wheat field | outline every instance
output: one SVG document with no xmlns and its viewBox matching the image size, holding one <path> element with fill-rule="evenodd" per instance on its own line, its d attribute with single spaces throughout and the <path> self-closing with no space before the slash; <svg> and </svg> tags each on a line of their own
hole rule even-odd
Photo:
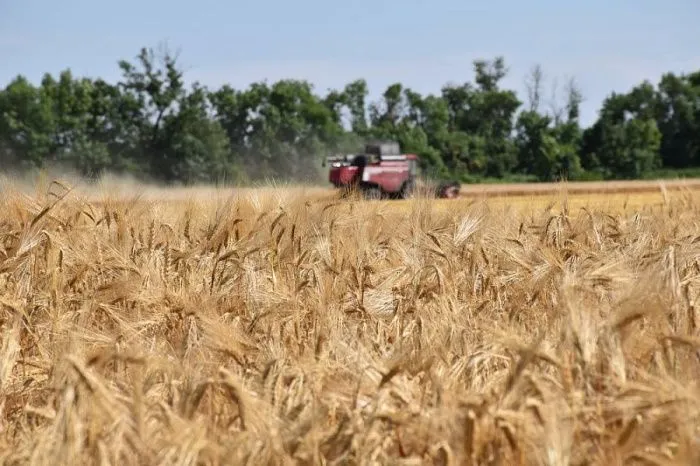
<svg viewBox="0 0 700 466">
<path fill-rule="evenodd" d="M 238 465 L 345 464 L 540 465 L 697 464 L 700 459 L 700 340 L 696 302 L 700 293 L 700 206 L 690 193 L 605 197 L 533 199 L 369 202 L 343 201 L 305 190 L 274 188 L 160 200 L 105 192 L 89 197 L 54 183 L 30 193 L 6 188 L 0 201 L 0 431 L 0 462 L 10 465 Z"/>
</svg>

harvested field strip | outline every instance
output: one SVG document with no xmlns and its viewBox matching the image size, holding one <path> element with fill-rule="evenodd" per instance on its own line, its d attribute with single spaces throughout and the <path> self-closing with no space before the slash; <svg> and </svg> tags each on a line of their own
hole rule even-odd
<svg viewBox="0 0 700 466">
<path fill-rule="evenodd" d="M 700 180 L 690 179 L 692 180 L 642 180 L 603 182 L 577 182 L 555 183 L 529 183 L 507 184 L 481 184 L 475 185 L 469 184 L 461 186 L 461 194 L 468 196 L 479 195 L 490 196 L 517 196 L 540 195 L 551 195 L 565 191 L 570 194 L 627 193 L 642 193 L 665 190 L 669 191 L 696 190 L 700 189 Z"/>
</svg>

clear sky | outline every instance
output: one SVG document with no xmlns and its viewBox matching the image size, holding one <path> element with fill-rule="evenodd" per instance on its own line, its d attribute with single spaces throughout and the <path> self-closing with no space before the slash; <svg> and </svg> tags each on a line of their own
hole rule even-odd
<svg viewBox="0 0 700 466">
<path fill-rule="evenodd" d="M 700 69 L 700 0 L 590 0 L 586 1 L 514 0 L 469 1 L 465 0 L 360 0 L 339 2 L 315 0 L 259 0 L 248 3 L 207 0 L 121 0 L 117 2 L 78 0 L 0 0 L 0 85 L 4 86 L 19 73 L 38 83 L 44 72 L 56 73 L 68 67 L 76 74 L 118 79 L 117 59 L 132 59 L 142 46 L 157 46 L 161 41 L 181 50 L 181 62 L 190 78 L 215 87 L 227 82 L 239 89 L 254 81 L 296 77 L 310 80 L 320 94 L 360 77 L 367 79 L 373 99 L 390 83 L 399 81 L 421 93 L 438 93 L 443 83 L 473 81 L 472 60 L 503 55 L 510 72 L 504 82 L 526 99 L 522 80 L 533 64 L 540 63 L 550 84 L 555 76 L 562 85 L 568 77 L 575 77 L 584 95 L 583 124 L 592 122 L 603 98 L 611 91 L 625 91 L 646 78 L 655 83 L 664 71 L 686 72 Z"/>
</svg>

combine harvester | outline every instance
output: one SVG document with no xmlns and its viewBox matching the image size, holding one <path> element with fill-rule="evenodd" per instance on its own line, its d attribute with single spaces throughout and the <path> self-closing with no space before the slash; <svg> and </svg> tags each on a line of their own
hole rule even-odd
<svg viewBox="0 0 700 466">
<path fill-rule="evenodd" d="M 354 191 L 361 193 L 367 199 L 406 199 L 412 196 L 417 190 L 418 173 L 418 165 L 419 157 L 415 154 L 403 154 L 397 142 L 383 142 L 369 143 L 365 145 L 364 153 L 329 156 L 325 160 L 323 166 L 330 164 L 329 181 L 346 195 Z M 456 198 L 459 194 L 460 184 L 456 182 L 443 182 L 433 190 L 437 198 Z"/>
</svg>

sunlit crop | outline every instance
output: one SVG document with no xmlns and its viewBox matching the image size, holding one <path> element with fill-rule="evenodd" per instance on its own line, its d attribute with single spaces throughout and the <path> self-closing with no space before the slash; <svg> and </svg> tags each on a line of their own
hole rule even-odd
<svg viewBox="0 0 700 466">
<path fill-rule="evenodd" d="M 700 209 L 691 196 L 650 194 L 648 201 L 615 208 L 557 196 L 541 202 L 483 200 L 358 202 L 320 193 L 285 188 L 222 192 L 160 200 L 105 191 L 89 197 L 54 184 L 32 196 L 6 190 L 0 202 L 0 389 L 1 460 L 7 464 L 461 464 L 696 464 L 700 459 L 700 363 L 697 300 L 700 290 Z"/>
</svg>

